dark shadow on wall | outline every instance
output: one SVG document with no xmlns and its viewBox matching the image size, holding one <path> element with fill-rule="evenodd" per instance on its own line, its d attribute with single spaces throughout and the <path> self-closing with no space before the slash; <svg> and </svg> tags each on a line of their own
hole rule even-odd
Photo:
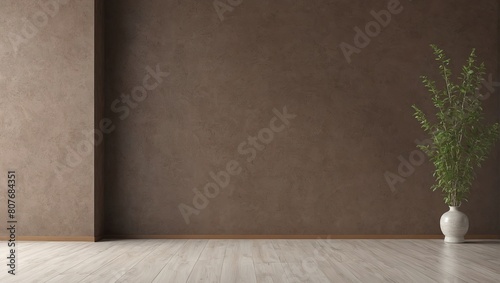
<svg viewBox="0 0 500 283">
<path fill-rule="evenodd" d="M 103 0 L 95 0 L 95 66 L 94 77 L 95 81 L 94 98 L 95 103 L 94 110 L 94 129 L 99 129 L 100 123 L 104 117 L 105 102 L 104 93 L 104 64 L 105 66 L 104 57 L 104 22 Z M 104 162 L 105 158 L 104 154 L 105 140 L 103 135 L 99 144 L 96 143 L 94 159 L 94 175 L 95 179 L 94 184 L 94 234 L 97 239 L 103 236 L 104 220 Z"/>
<path fill-rule="evenodd" d="M 497 28 L 497 40 L 496 47 L 498 52 L 497 57 L 497 64 L 498 62 L 497 71 L 497 77 L 500 82 L 500 3 L 497 2 L 497 17 L 498 21 Z M 496 176 L 500 176 L 500 151 L 499 149 L 497 158 L 498 162 L 497 164 L 498 168 L 498 175 Z M 499 209 L 498 220 L 498 224 L 497 226 L 498 228 L 497 232 L 500 236 L 500 211 Z M 500 109 L 500 99 L 498 99 L 498 109 Z M 500 120 L 500 111 L 497 111 L 498 115 L 498 120 Z M 498 205 L 500 206 L 500 201 L 499 199 Z M 497 87 L 497 91 L 500 91 L 499 87 L 498 89 Z"/>
<path fill-rule="evenodd" d="M 104 117 L 111 120 L 113 132 L 106 134 L 104 141 L 104 201 L 103 234 L 106 235 L 110 233 L 109 227 L 111 227 L 116 216 L 110 212 L 116 210 L 115 203 L 113 196 L 120 193 L 117 189 L 118 187 L 116 183 L 118 176 L 117 171 L 119 167 L 115 165 L 119 162 L 116 158 L 117 154 L 116 150 L 120 145 L 121 140 L 116 138 L 115 134 L 118 130 L 117 125 L 118 119 L 115 113 L 111 111 L 111 102 L 119 98 L 120 94 L 120 90 L 115 87 L 119 69 L 126 58 L 127 48 L 123 48 L 125 45 L 125 32 L 124 17 L 125 15 L 122 3 L 126 1 L 112 0 L 104 0 L 104 25 L 105 29 L 104 44 L 105 53 L 104 76 L 104 95 L 105 99 L 104 108 Z"/>
</svg>

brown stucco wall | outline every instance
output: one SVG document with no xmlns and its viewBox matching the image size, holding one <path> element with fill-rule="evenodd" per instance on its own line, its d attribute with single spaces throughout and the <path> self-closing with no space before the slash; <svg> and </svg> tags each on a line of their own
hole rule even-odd
<svg viewBox="0 0 500 283">
<path fill-rule="evenodd" d="M 18 181 L 17 209 L 19 236 L 77 236 L 167 234 L 439 234 L 438 218 L 446 209 L 438 193 L 429 192 L 432 166 L 427 162 L 391 190 L 384 177 L 385 172 L 398 173 L 399 157 L 407 159 L 414 147 L 413 140 L 426 138 L 412 117 L 409 107 L 413 102 L 430 109 L 429 99 L 418 80 L 420 74 L 436 74 L 428 43 L 438 43 L 460 64 L 472 47 L 476 47 L 487 66 L 498 78 L 498 30 L 499 11 L 497 2 L 439 1 L 401 2 L 403 8 L 379 34 L 348 63 L 339 48 L 341 42 L 353 44 L 354 26 L 362 27 L 373 19 L 369 11 L 384 9 L 386 3 L 353 1 L 243 2 L 219 18 L 212 2 L 136 1 L 108 1 L 106 5 L 106 73 L 102 75 L 103 53 L 100 1 L 59 0 L 59 11 L 45 11 L 47 22 L 30 35 L 23 35 L 24 20 L 42 16 L 44 9 L 34 1 L 8 1 L 1 8 L 0 85 L 4 91 L 0 116 L 3 127 L 0 143 L 2 154 L 1 172 L 16 169 Z M 471 234 L 500 234 L 499 183 L 499 147 L 480 171 L 469 203 L 463 206 L 471 221 Z M 179 210 L 179 204 L 193 206 L 194 188 L 201 189 L 212 180 L 209 173 L 225 170 L 232 159 L 238 162 L 242 172 L 230 176 L 230 183 L 186 224 Z M 249 163 L 248 138 L 260 132 L 266 138 L 266 126 L 280 124 L 273 109 L 281 112 L 284 106 L 296 116 L 263 147 Z M 102 144 L 75 162 L 73 153 L 88 140 L 81 132 L 101 128 L 102 118 L 112 118 L 111 134 L 106 136 L 106 160 Z M 140 90 L 145 78 L 157 68 L 170 73 L 161 77 L 147 79 L 147 99 L 129 107 L 129 116 L 121 118 L 125 103 L 116 104 L 121 110 L 115 113 L 110 105 L 121 95 Z M 485 104 L 492 120 L 500 114 L 498 95 L 492 95 Z M 105 106 L 102 94 L 103 78 L 107 82 Z M 103 212 L 103 176 L 106 182 L 105 209 Z M 238 145 L 246 141 L 243 148 L 245 154 L 238 153 Z M 26 38 L 14 44 L 16 35 Z M 6 213 L 1 213 L 0 221 L 6 222 Z M 5 194 L 0 194 L 0 202 L 6 203 Z M 206 205 L 198 195 L 198 205 Z"/>
<path fill-rule="evenodd" d="M 401 1 L 402 11 L 393 15 L 390 23 L 348 62 L 339 47 L 342 42 L 353 44 L 354 26 L 363 27 L 374 19 L 369 11 L 387 9 L 387 1 L 245 1 L 219 18 L 211 1 L 151 1 L 111 0 L 106 2 L 106 114 L 116 126 L 106 142 L 105 232 L 110 235 L 179 234 L 440 234 L 439 217 L 447 210 L 439 193 L 432 193 L 429 188 L 432 183 L 432 165 L 427 161 L 391 190 L 384 177 L 385 172 L 397 173 L 400 156 L 406 160 L 415 148 L 414 140 L 426 137 L 412 116 L 411 104 L 416 103 L 428 110 L 432 109 L 429 97 L 420 83 L 419 75 L 427 74 L 437 78 L 437 68 L 428 44 L 435 43 L 446 50 L 459 66 L 474 46 L 490 72 L 495 72 L 498 61 L 498 42 L 497 38 L 498 4 L 495 0 L 471 1 Z M 470 234 L 499 234 L 499 225 L 498 154 L 494 154 L 479 172 L 469 203 L 462 205 L 471 222 Z M 210 173 L 223 170 L 231 159 L 239 162 L 241 173 L 231 177 L 230 183 L 186 224 L 179 210 L 180 203 L 193 206 L 194 188 L 201 190 L 211 180 Z M 281 110 L 285 107 L 296 116 L 251 162 L 237 150 L 240 144 L 270 124 L 274 108 Z M 147 66 L 171 73 L 139 103 L 115 102 L 115 111 L 111 110 L 114 101 L 143 85 Z M 485 105 L 492 119 L 499 110 L 498 96 L 492 96 Z"/>
<path fill-rule="evenodd" d="M 94 127 L 95 102 L 94 95 L 95 82 L 94 45 L 94 1 L 76 0 L 40 1 L 49 5 L 43 6 L 37 1 L 3 0 L 0 9 L 0 88 L 2 92 L 0 118 L 2 129 L 0 137 L 1 159 L 0 166 L 2 190 L 0 197 L 1 208 L 0 221 L 6 223 L 6 201 L 7 170 L 16 170 L 18 190 L 16 198 L 18 223 L 17 237 L 85 237 L 90 240 L 95 236 L 94 209 L 95 162 L 93 147 L 87 142 L 82 130 L 91 132 Z M 81 160 L 69 153 L 78 150 L 79 145 L 83 153 Z M 71 155 L 71 166 L 66 160 Z M 1 236 L 6 235 L 6 230 L 2 229 Z M 31 23 L 36 29 L 28 30 Z"/>
<path fill-rule="evenodd" d="M 490 72 L 494 72 L 498 62 L 497 13 L 497 1 L 401 1 L 402 12 L 392 15 L 390 23 L 348 62 L 338 46 L 343 42 L 353 45 L 354 27 L 363 27 L 374 19 L 369 11 L 387 9 L 387 1 L 244 1 L 219 18 L 211 1 L 106 1 L 106 97 L 106 114 L 116 126 L 106 143 L 105 233 L 112 235 L 177 234 L 440 234 L 439 218 L 447 209 L 438 193 L 428 190 L 432 182 L 432 165 L 427 161 L 391 190 L 384 177 L 385 172 L 398 173 L 399 157 L 407 159 L 415 147 L 414 140 L 426 138 L 412 116 L 411 105 L 415 103 L 431 110 L 429 98 L 418 77 L 424 73 L 437 78 L 437 67 L 428 44 L 435 43 L 445 49 L 458 65 L 463 63 L 471 48 L 475 47 Z M 494 154 L 479 172 L 470 201 L 462 207 L 471 220 L 470 234 L 499 234 L 498 218 L 484 216 L 499 215 L 498 154 Z M 200 190 L 211 181 L 210 173 L 222 171 L 230 160 L 238 161 L 242 172 L 231 177 L 229 184 L 186 224 L 179 210 L 180 203 L 193 207 L 194 187 Z M 275 134 L 271 142 L 250 162 L 237 150 L 240 144 L 270 124 L 274 108 L 281 110 L 285 107 L 296 116 L 284 130 Z M 157 65 L 169 75 L 139 103 L 120 102 L 120 94 L 129 95 L 135 87 L 142 85 L 149 66 L 154 69 Z M 485 106 L 493 118 L 498 110 L 498 96 L 491 96 Z M 203 198 L 198 198 L 200 208 L 204 207 Z"/>
</svg>

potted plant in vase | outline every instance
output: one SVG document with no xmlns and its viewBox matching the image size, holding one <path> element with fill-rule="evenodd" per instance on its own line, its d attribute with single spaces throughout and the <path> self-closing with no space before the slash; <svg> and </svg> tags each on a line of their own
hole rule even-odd
<svg viewBox="0 0 500 283">
<path fill-rule="evenodd" d="M 442 88 L 438 88 L 437 83 L 425 76 L 421 77 L 424 85 L 430 93 L 435 110 L 435 119 L 429 120 L 421 109 L 413 104 L 414 116 L 426 133 L 430 135 L 433 144 L 418 146 L 429 158 L 435 167 L 434 175 L 436 182 L 430 189 L 442 191 L 445 202 L 451 209 L 442 215 L 440 222 L 440 226 L 447 243 L 460 243 L 464 241 L 464 236 L 467 232 L 469 225 L 467 216 L 458 210 L 463 201 L 467 200 L 475 175 L 475 168 L 480 166 L 486 158 L 500 135 L 499 123 L 487 124 L 484 119 L 484 112 L 481 105 L 482 96 L 478 93 L 485 74 L 484 63 L 476 64 L 475 50 L 473 49 L 462 69 L 458 85 L 451 81 L 450 60 L 436 45 L 431 45 L 439 65 L 440 73 L 444 81 Z"/>
</svg>

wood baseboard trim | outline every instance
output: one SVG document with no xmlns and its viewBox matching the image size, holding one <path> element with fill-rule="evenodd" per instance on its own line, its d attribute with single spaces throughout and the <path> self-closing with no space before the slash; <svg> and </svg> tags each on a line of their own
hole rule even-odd
<svg viewBox="0 0 500 283">
<path fill-rule="evenodd" d="M 96 242 L 102 239 L 104 237 L 100 236 L 48 236 L 17 236 L 15 241 L 67 241 L 88 242 Z M 0 236 L 0 241 L 6 241 L 10 239 L 6 236 Z"/>
<path fill-rule="evenodd" d="M 496 239 L 500 239 L 500 235 L 466 235 L 465 238 L 467 240 L 472 240 L 477 239 L 481 240 L 490 239 L 494 240 Z"/>
<path fill-rule="evenodd" d="M 104 239 L 443 239 L 444 235 L 106 235 Z M 500 239 L 500 235 L 467 235 L 465 239 L 476 239 L 480 240 L 485 239 Z"/>
<path fill-rule="evenodd" d="M 444 239 L 443 235 L 108 235 L 104 236 L 99 236 L 17 236 L 15 241 L 68 241 L 91 242 L 97 242 L 104 239 Z M 500 239 L 500 235 L 466 235 L 466 240 L 491 240 Z M 6 236 L 0 236 L 0 241 L 6 241 L 10 238 Z"/>
</svg>

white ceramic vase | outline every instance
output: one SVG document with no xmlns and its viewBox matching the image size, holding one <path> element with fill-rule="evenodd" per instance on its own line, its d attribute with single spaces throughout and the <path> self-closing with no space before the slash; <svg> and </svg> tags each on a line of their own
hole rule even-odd
<svg viewBox="0 0 500 283">
<path fill-rule="evenodd" d="M 464 213 L 458 210 L 458 207 L 454 206 L 449 206 L 450 209 L 441 216 L 440 223 L 441 230 L 445 237 L 444 241 L 447 243 L 460 243 L 464 242 L 464 237 L 467 232 L 469 227 L 469 223 L 468 218 Z"/>
</svg>

